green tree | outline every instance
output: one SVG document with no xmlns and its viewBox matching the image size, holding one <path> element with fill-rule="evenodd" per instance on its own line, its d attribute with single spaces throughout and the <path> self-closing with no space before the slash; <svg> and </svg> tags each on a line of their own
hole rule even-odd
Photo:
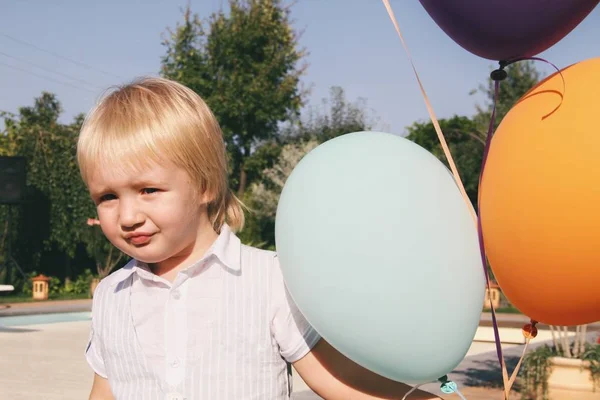
<svg viewBox="0 0 600 400">
<path fill-rule="evenodd" d="M 245 202 L 251 207 L 248 216 L 248 227 L 241 233 L 241 239 L 247 243 L 259 247 L 275 249 L 274 227 L 277 207 L 280 195 L 287 179 L 297 164 L 306 154 L 320 144 L 315 139 L 305 141 L 291 142 L 282 146 L 280 154 L 273 166 L 264 170 L 262 180 L 252 183 L 244 198 Z"/>
<path fill-rule="evenodd" d="M 45 92 L 36 99 L 33 106 L 20 108 L 17 116 L 11 117 L 5 116 L 5 131 L 3 135 L 1 151 L 6 154 L 24 156 L 27 161 L 27 179 L 26 202 L 15 208 L 16 214 L 12 231 L 6 233 L 13 238 L 13 251 L 27 270 L 38 269 L 43 256 L 54 254 L 54 260 L 60 259 L 59 265 L 52 265 L 53 270 L 44 272 L 65 276 L 72 275 L 71 263 L 82 246 L 82 235 L 84 231 L 86 218 L 95 215 L 94 206 L 80 177 L 75 157 L 75 146 L 83 116 L 77 116 L 72 124 L 64 124 L 57 122 L 62 110 L 59 102 L 54 95 Z M 6 207 L 3 208 L 0 218 L 6 223 Z"/>
<path fill-rule="evenodd" d="M 373 118 L 366 108 L 366 102 L 363 98 L 351 103 L 346 99 L 343 89 L 339 87 L 331 87 L 329 99 L 323 99 L 319 108 L 311 108 L 305 116 L 296 120 L 292 120 L 287 126 L 283 127 L 280 135 L 272 143 L 272 147 L 278 151 L 268 154 L 264 152 L 263 168 L 257 178 L 250 186 L 244 198 L 245 203 L 251 208 L 247 220 L 247 226 L 241 234 L 241 238 L 246 242 L 262 247 L 273 248 L 275 244 L 274 229 L 276 210 L 280 194 L 288 177 L 301 159 L 310 151 L 321 143 L 347 133 L 371 129 Z"/>
<path fill-rule="evenodd" d="M 462 116 L 455 116 L 451 118 L 439 120 L 440 126 L 443 132 L 470 200 L 473 204 L 477 204 L 478 179 L 485 143 L 477 129 L 477 125 L 472 119 Z M 433 125 L 431 122 L 416 122 L 407 128 L 407 138 L 413 141 L 428 150 L 448 167 L 448 163 Z"/>
<path fill-rule="evenodd" d="M 75 145 L 84 116 L 78 116 L 72 124 L 66 125 L 59 123 L 58 119 L 62 110 L 60 104 L 53 94 L 43 93 L 41 97 L 36 99 L 34 107 L 24 107 L 20 109 L 20 119 L 12 126 L 16 131 L 16 145 L 18 154 L 28 158 L 28 184 L 41 192 L 50 201 L 50 233 L 47 244 L 53 243 L 72 258 L 84 228 L 74 221 L 84 221 L 94 210 L 86 188 L 81 180 L 75 157 Z"/>
<path fill-rule="evenodd" d="M 508 112 L 524 94 L 540 81 L 542 74 L 537 70 L 533 61 L 529 60 L 525 60 L 506 66 L 507 78 L 501 81 L 496 110 L 495 129 L 501 121 Z M 477 123 L 481 135 L 484 139 L 488 130 L 494 101 L 494 81 L 488 79 L 484 84 L 480 84 L 477 90 L 470 91 L 472 95 L 478 92 L 485 94 L 485 101 L 483 105 L 477 104 L 474 119 Z"/>
<path fill-rule="evenodd" d="M 325 98 L 321 100 L 321 106 L 317 108 L 313 107 L 309 108 L 305 116 L 294 121 L 282 131 L 282 135 L 288 140 L 316 140 L 319 144 L 344 134 L 372 129 L 377 119 L 368 111 L 366 99 L 360 98 L 353 102 L 347 100 L 344 89 L 338 86 L 332 86 L 329 92 L 329 98 Z"/>
<path fill-rule="evenodd" d="M 123 261 L 127 261 L 131 258 L 123 253 L 111 244 L 101 230 L 99 220 L 93 218 L 89 218 L 86 222 L 88 228 L 84 230 L 83 238 L 85 242 L 87 252 L 94 259 L 96 267 L 97 276 L 100 280 L 107 276 Z"/>
<path fill-rule="evenodd" d="M 494 97 L 494 82 L 488 78 L 485 84 L 479 85 L 478 91 L 483 93 L 486 99 L 484 105 L 476 105 L 477 113 L 471 118 L 460 116 L 455 116 L 449 119 L 443 119 L 439 121 L 443 132 L 470 200 L 475 206 L 477 202 L 477 197 L 482 158 L 493 107 Z M 507 78 L 501 82 L 498 98 L 495 125 L 495 129 L 502 119 L 520 98 L 538 82 L 541 76 L 532 61 L 524 61 L 506 66 Z M 417 143 L 432 153 L 448 166 L 447 161 L 431 122 L 423 123 L 418 122 L 407 128 L 407 138 Z"/>
<path fill-rule="evenodd" d="M 229 14 L 221 11 L 215 13 L 204 23 L 187 8 L 183 20 L 164 43 L 167 49 L 162 61 L 162 75 L 180 82 L 191 88 L 204 98 L 215 114 L 223 129 L 231 164 L 231 184 L 237 186 L 237 193 L 241 198 L 261 166 L 262 161 L 253 160 L 257 155 L 260 160 L 264 160 L 262 152 L 274 152 L 272 148 L 259 149 L 274 138 L 278 131 L 278 125 L 293 115 L 297 115 L 302 105 L 303 92 L 299 89 L 299 81 L 306 65 L 298 65 L 305 52 L 298 48 L 297 36 L 289 21 L 289 8 L 283 7 L 280 0 L 229 0 Z"/>
</svg>

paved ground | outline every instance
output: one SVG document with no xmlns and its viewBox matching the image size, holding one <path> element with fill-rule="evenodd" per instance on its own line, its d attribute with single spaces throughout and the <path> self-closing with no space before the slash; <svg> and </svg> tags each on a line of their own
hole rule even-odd
<svg viewBox="0 0 600 400">
<path fill-rule="evenodd" d="M 82 299 L 80 300 L 72 300 L 33 302 L 9 304 L 0 304 L 0 317 L 4 316 L 21 315 L 38 314 L 55 313 L 70 312 L 91 311 L 92 299 Z"/>
<path fill-rule="evenodd" d="M 0 332 L 0 398 L 10 400 L 32 400 L 36 399 L 53 400 L 78 400 L 87 399 L 92 381 L 92 374 L 83 356 L 89 331 L 89 322 L 65 322 L 60 323 L 9 329 Z"/>
<path fill-rule="evenodd" d="M 84 359 L 83 355 L 89 331 L 89 321 L 81 321 L 0 329 L 0 400 L 8 399 L 29 400 L 37 399 L 52 400 L 78 400 L 87 398 L 92 378 L 92 373 Z M 448 377 L 457 382 L 462 392 L 468 400 L 502 399 L 500 370 L 493 342 L 484 340 L 480 342 L 474 342 L 465 359 Z M 91 300 L 74 300 L 70 301 L 0 305 L 0 316 L 34 314 L 53 312 L 68 312 L 89 311 L 91 307 Z M 525 316 L 504 314 L 498 317 L 502 336 L 507 337 L 514 333 L 514 328 L 519 328 L 528 321 Z M 296 376 L 294 385 L 295 389 L 294 400 L 314 400 L 320 398 L 310 391 L 301 379 Z M 522 345 L 505 343 L 502 347 L 510 370 L 514 367 L 522 350 Z M 422 387 L 427 390 L 440 395 L 439 385 L 432 384 Z M 589 328 L 591 341 L 597 336 L 598 323 Z M 485 327 L 491 320 L 490 314 L 483 314 L 481 325 Z M 458 399 L 457 395 L 443 395 L 443 399 Z M 482 328 L 483 335 L 477 335 L 484 337 L 489 334 L 489 328 Z M 534 347 L 543 344 L 543 341 L 534 342 Z"/>
<path fill-rule="evenodd" d="M 41 400 L 77 400 L 87 398 L 92 378 L 92 373 L 85 361 L 83 354 L 89 330 L 89 321 L 78 321 L 52 324 L 6 328 L 0 332 L 0 399 Z M 499 389 L 488 389 L 463 387 L 461 372 L 457 370 L 456 378 L 452 374 L 451 378 L 459 382 L 469 400 L 485 399 L 494 399 L 496 395 L 500 396 Z M 296 375 L 294 400 L 312 400 L 320 398 L 309 391 L 305 384 Z M 477 356 L 466 359 L 461 368 L 465 369 L 464 377 L 469 378 L 469 368 L 477 364 Z M 469 352 L 476 353 L 490 348 L 485 344 L 475 344 Z M 436 385 L 431 385 L 426 389 L 439 394 Z M 488 365 L 483 362 L 484 367 L 490 367 L 493 363 Z M 490 357 L 483 354 L 485 361 Z M 454 396 L 445 398 L 458 398 Z"/>
</svg>

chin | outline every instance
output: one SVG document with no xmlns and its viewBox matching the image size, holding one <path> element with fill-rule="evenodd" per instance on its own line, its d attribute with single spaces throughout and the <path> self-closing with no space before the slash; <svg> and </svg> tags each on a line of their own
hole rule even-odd
<svg viewBox="0 0 600 400">
<path fill-rule="evenodd" d="M 122 252 L 135 259 L 141 262 L 148 264 L 154 264 L 162 262 L 170 257 L 166 255 L 162 252 L 158 251 L 152 251 L 149 246 L 137 247 L 133 247 L 128 245 L 123 247 L 119 247 Z"/>
<path fill-rule="evenodd" d="M 132 257 L 139 261 L 143 262 L 147 264 L 157 264 L 162 262 L 169 258 L 163 255 L 145 254 L 144 254 L 140 252 L 135 252 L 137 253 L 131 256 Z"/>
</svg>

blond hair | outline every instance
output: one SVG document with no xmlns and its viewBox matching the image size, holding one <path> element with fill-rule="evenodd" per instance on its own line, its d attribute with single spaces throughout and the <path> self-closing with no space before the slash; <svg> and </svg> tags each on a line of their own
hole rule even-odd
<svg viewBox="0 0 600 400">
<path fill-rule="evenodd" d="M 117 165 L 121 168 L 132 168 L 137 171 L 152 162 L 158 163 L 167 160 L 184 169 L 197 185 L 198 193 L 208 193 L 211 198 L 207 208 L 209 219 L 217 233 L 226 222 L 235 231 L 241 230 L 244 223 L 243 206 L 228 187 L 228 162 L 222 132 L 216 118 L 205 102 L 195 92 L 181 84 L 167 79 L 150 77 L 138 79 L 111 92 L 101 100 L 85 119 L 77 143 L 77 158 L 83 180 L 87 183 L 95 168 L 104 165 Z"/>
</svg>

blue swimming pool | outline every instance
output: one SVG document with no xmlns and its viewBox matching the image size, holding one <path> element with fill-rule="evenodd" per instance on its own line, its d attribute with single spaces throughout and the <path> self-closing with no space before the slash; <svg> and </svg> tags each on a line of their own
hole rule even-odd
<svg viewBox="0 0 600 400">
<path fill-rule="evenodd" d="M 30 315 L 8 316 L 0 317 L 0 327 L 8 327 L 21 326 L 67 322 L 82 321 L 91 320 L 91 312 L 73 312 L 61 313 L 39 314 Z"/>
</svg>

